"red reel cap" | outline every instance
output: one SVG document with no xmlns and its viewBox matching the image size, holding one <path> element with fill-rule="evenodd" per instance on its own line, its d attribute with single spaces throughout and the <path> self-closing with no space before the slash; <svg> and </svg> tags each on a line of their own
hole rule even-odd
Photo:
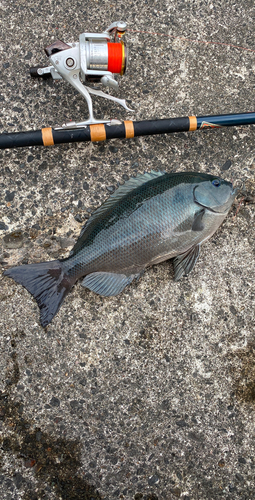
<svg viewBox="0 0 255 500">
<path fill-rule="evenodd" d="M 123 42 L 122 43 L 118 43 L 114 42 L 116 43 L 108 43 L 108 71 L 109 71 L 115 74 L 124 74 L 126 65 L 125 48 L 125 46 Z"/>
</svg>

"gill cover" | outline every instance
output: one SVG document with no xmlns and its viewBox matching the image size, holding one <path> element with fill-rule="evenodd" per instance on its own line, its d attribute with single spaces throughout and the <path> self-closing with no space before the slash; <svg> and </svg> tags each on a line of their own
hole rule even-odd
<svg viewBox="0 0 255 500">
<path fill-rule="evenodd" d="M 232 204 L 236 194 L 231 183 L 219 178 L 212 178 L 212 180 L 204 181 L 200 183 L 194 187 L 194 201 L 201 206 L 210 210 L 217 213 L 223 213 L 228 211 Z"/>
</svg>

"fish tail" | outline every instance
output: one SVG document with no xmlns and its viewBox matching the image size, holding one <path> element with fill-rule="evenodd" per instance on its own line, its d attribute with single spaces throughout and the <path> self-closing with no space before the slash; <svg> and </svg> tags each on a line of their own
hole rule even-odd
<svg viewBox="0 0 255 500">
<path fill-rule="evenodd" d="M 35 264 L 23 265 L 11 268 L 5 271 L 4 275 L 12 278 L 18 283 L 25 287 L 32 295 L 36 300 L 40 309 L 40 318 L 41 324 L 44 328 L 50 323 L 58 311 L 65 297 L 72 287 L 76 280 L 75 278 L 72 278 L 65 273 L 62 262 L 56 260 L 54 261 L 44 262 Z"/>
</svg>

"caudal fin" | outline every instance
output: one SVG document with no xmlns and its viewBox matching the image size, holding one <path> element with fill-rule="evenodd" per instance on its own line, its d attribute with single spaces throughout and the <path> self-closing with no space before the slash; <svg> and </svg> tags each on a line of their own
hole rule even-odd
<svg viewBox="0 0 255 500">
<path fill-rule="evenodd" d="M 65 275 L 60 260 L 19 266 L 11 268 L 5 271 L 4 275 L 11 277 L 18 283 L 24 286 L 33 296 L 36 300 L 40 309 L 40 318 L 41 324 L 44 328 L 50 323 L 58 311 L 65 297 L 72 287 L 75 282 L 66 275 Z"/>
</svg>

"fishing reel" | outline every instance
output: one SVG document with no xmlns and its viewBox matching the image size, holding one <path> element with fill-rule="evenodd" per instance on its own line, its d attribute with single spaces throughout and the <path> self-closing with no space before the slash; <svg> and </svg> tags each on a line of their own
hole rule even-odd
<svg viewBox="0 0 255 500">
<path fill-rule="evenodd" d="M 60 128 L 67 129 L 79 128 L 87 125 L 101 123 L 121 123 L 117 120 L 98 120 L 94 118 L 92 100 L 90 94 L 105 98 L 113 101 L 119 104 L 129 111 L 134 111 L 127 106 L 126 101 L 105 93 L 100 90 L 91 88 L 83 84 L 100 83 L 104 86 L 118 90 L 118 82 L 115 80 L 114 75 L 124 75 L 128 61 L 128 51 L 125 43 L 122 38 L 125 34 L 127 24 L 121 21 L 113 22 L 103 33 L 82 33 L 79 38 L 79 42 L 66 44 L 65 42 L 58 40 L 45 48 L 46 54 L 49 58 L 51 66 L 30 68 L 30 73 L 32 77 L 40 77 L 44 78 L 51 77 L 55 80 L 59 79 L 63 79 L 69 83 L 86 99 L 89 113 L 89 119 L 80 123 L 70 122 L 65 124 Z M 113 35 L 113 41 L 110 40 Z"/>
</svg>

